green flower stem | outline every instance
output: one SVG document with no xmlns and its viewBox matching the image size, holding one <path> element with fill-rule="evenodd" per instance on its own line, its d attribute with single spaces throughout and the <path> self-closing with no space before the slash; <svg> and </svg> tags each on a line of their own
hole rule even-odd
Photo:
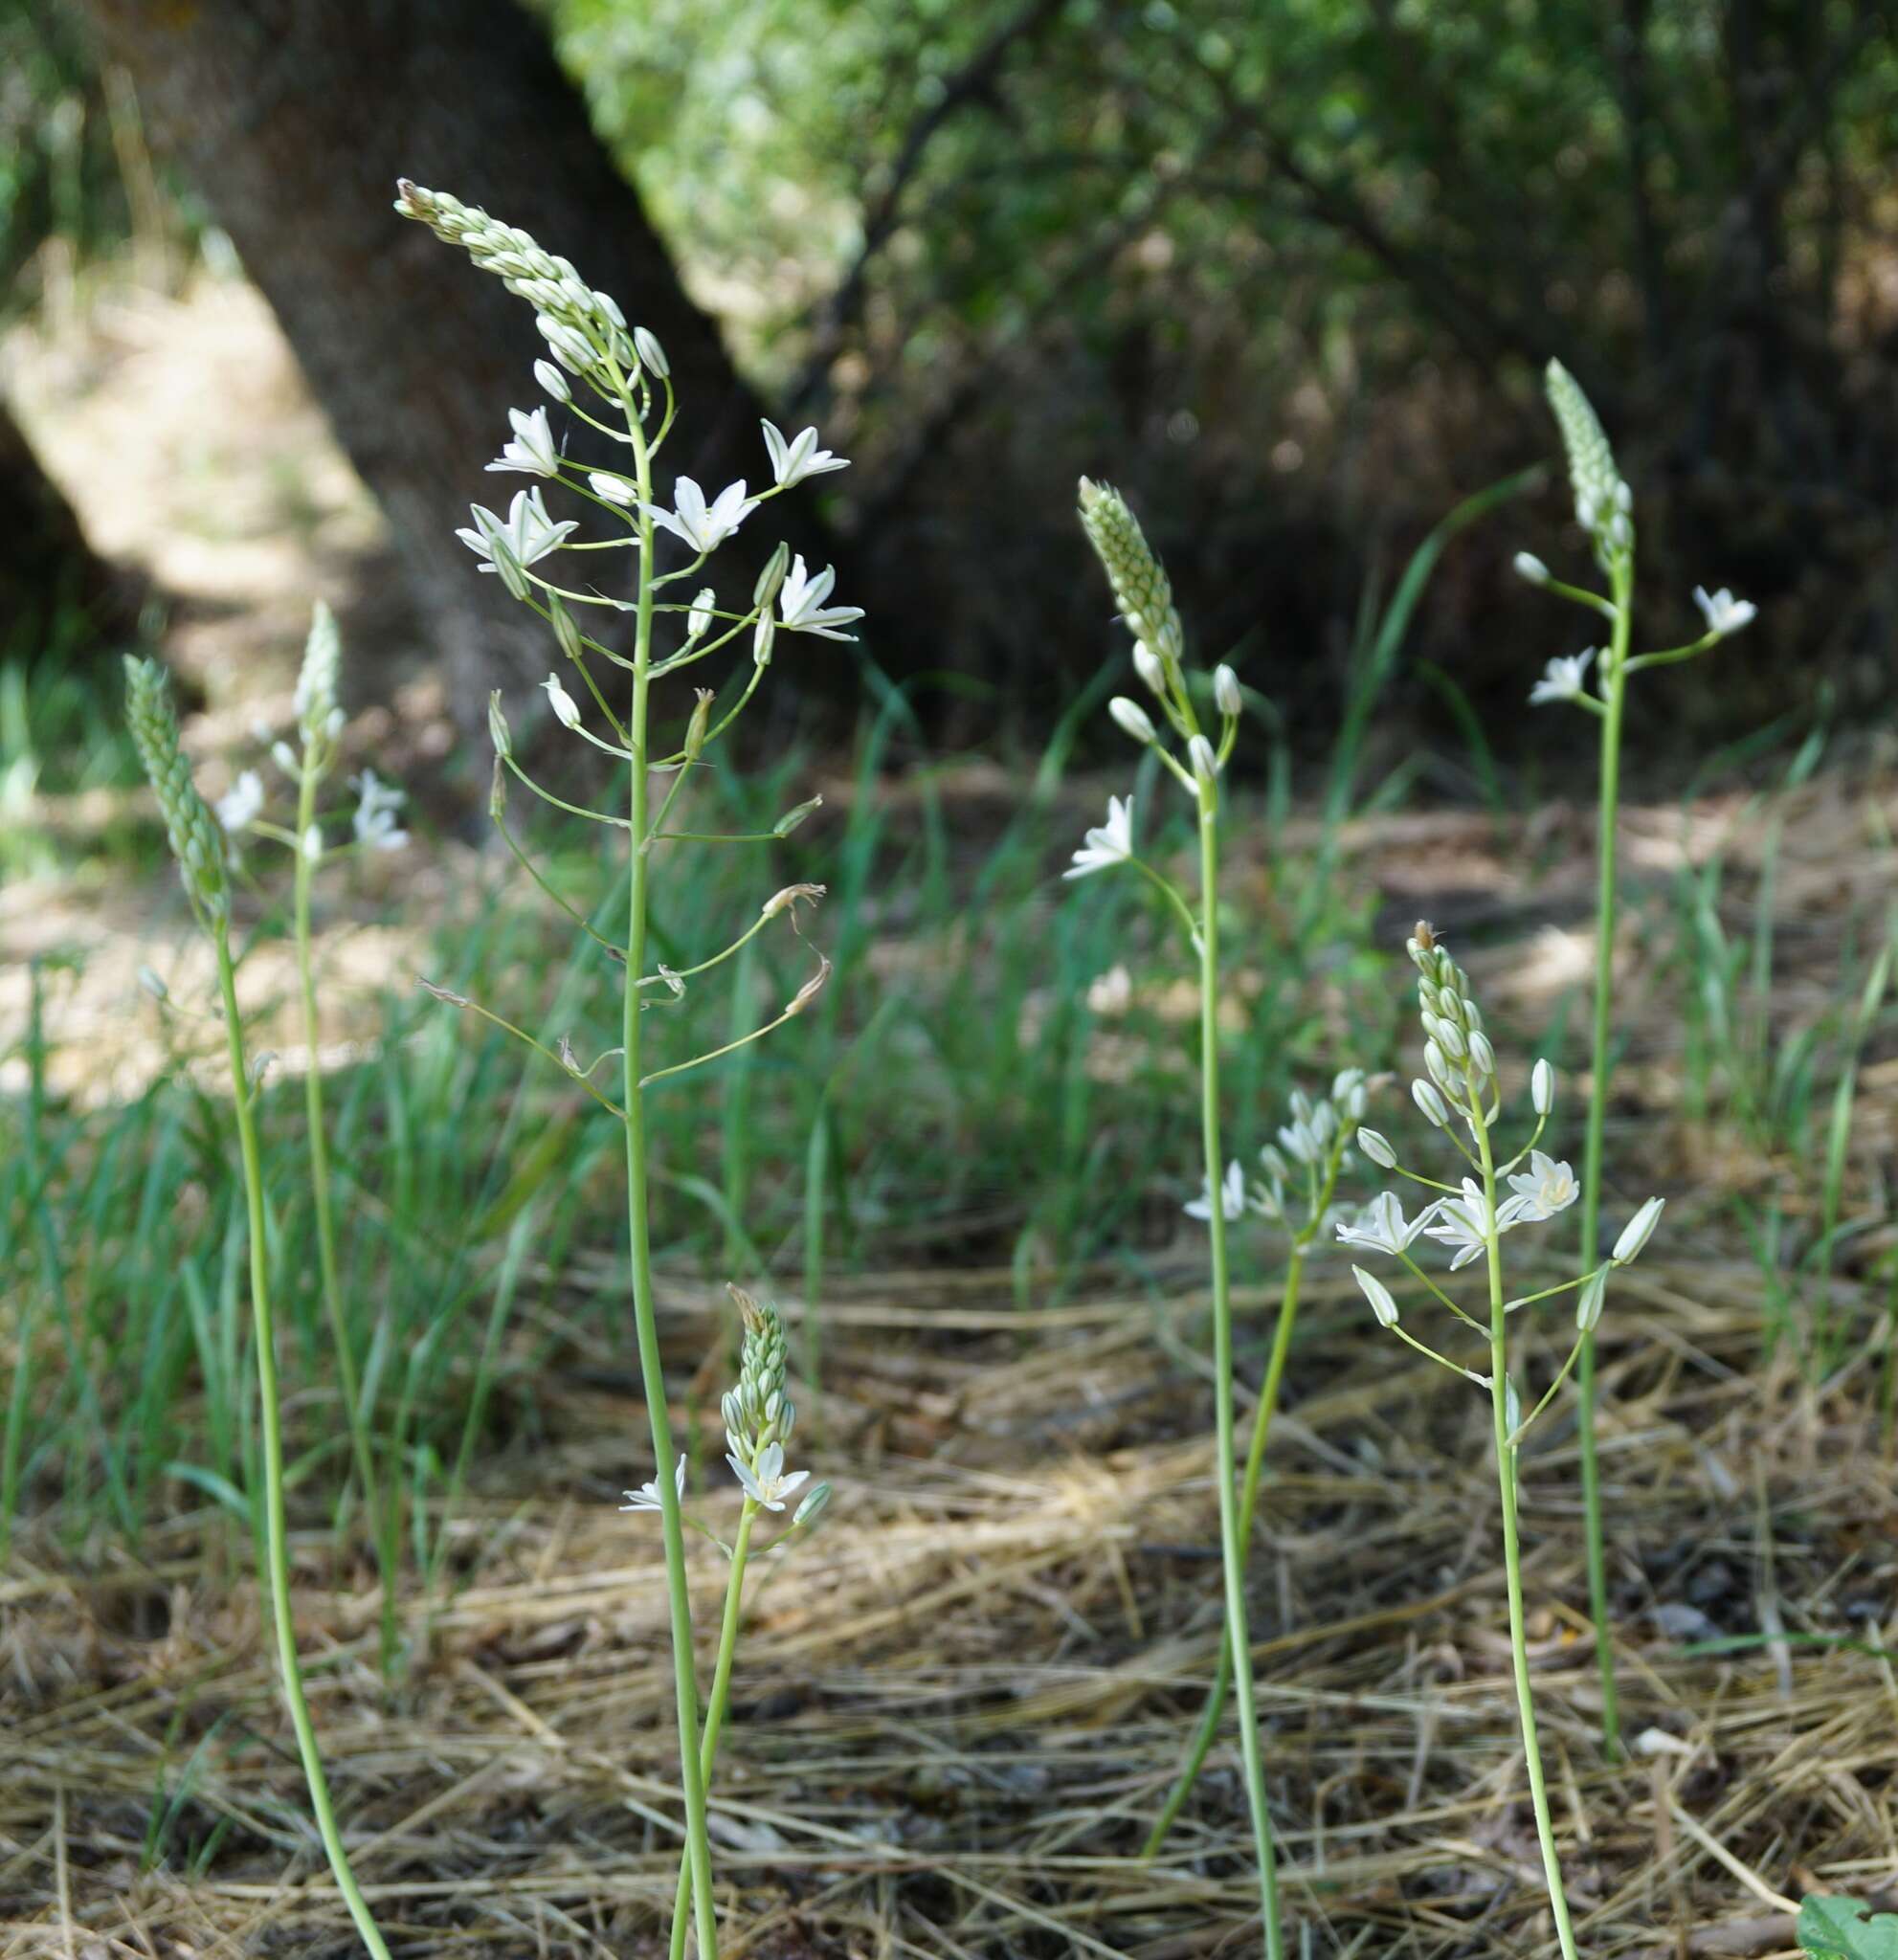
<svg viewBox="0 0 1898 1960">
<path fill-rule="evenodd" d="M 641 1073 L 642 1004 L 637 978 L 645 969 L 648 919 L 648 774 L 645 767 L 652 641 L 654 525 L 642 513 L 632 711 L 629 730 L 634 756 L 629 799 L 629 934 L 623 994 L 623 1084 L 632 1294 L 637 1344 L 659 1495 L 674 1666 L 687 1869 L 692 1874 L 700 1960 L 716 1960 L 717 1939 L 704 1784 L 700 1758 L 698 1692 L 681 1508 L 674 1480 L 675 1457 L 657 1327 L 651 1262 L 646 1119 Z M 652 501 L 650 456 L 636 412 L 629 398 L 625 403 L 641 504 Z"/>
<path fill-rule="evenodd" d="M 1276 1409 L 1299 1302 L 1306 1249 L 1295 1244 L 1288 1260 L 1271 1352 L 1255 1416 L 1240 1502 L 1239 1535 L 1241 1548 L 1249 1548 L 1266 1445 Z M 1215 1740 L 1233 1679 L 1231 1643 L 1220 1642 L 1216 1678 L 1180 1772 L 1142 1848 L 1142 1858 L 1156 1857 L 1191 1793 Z"/>
<path fill-rule="evenodd" d="M 1233 1660 L 1242 1766 L 1250 1808 L 1266 1960 L 1281 1960 L 1283 1946 L 1274 1849 L 1261 1753 L 1244 1591 L 1244 1548 L 1239 1523 L 1235 1440 L 1233 1329 L 1225 1218 L 1220 1194 L 1223 1167 L 1219 1114 L 1218 833 L 1217 786 L 1204 782 L 1197 786 L 1201 887 L 1200 969 L 1202 1135 L 1207 1181 L 1215 1347 L 1217 1458 L 1228 1643 Z"/>
<path fill-rule="evenodd" d="M 1632 567 L 1625 555 L 1616 560 L 1612 575 L 1616 612 L 1604 689 L 1599 757 L 1597 928 L 1597 963 L 1594 989 L 1591 1089 L 1585 1135 L 1580 1211 L 1581 1258 L 1586 1271 L 1599 1262 L 1599 1221 L 1606 1109 L 1610 1091 L 1613 976 L 1618 898 L 1617 858 L 1619 768 L 1630 642 Z M 1602 1697 L 1601 1726 L 1604 1750 L 1612 1760 L 1621 1753 L 1619 1704 L 1607 1592 L 1603 1512 L 1597 1441 L 1596 1339 L 1593 1329 L 1584 1337 L 1576 1375 L 1579 1457 L 1585 1525 L 1585 1557 Z"/>
<path fill-rule="evenodd" d="M 357 1474 L 360 1481 L 371 1539 L 382 1561 L 381 1659 L 386 1673 L 393 1659 L 397 1632 L 395 1573 L 384 1532 L 383 1509 L 366 1411 L 344 1303 L 337 1253 L 322 1073 L 318 1060 L 320 1033 L 313 960 L 312 896 L 315 863 L 302 842 L 314 822 L 319 771 L 311 767 L 307 748 L 300 784 L 293 881 L 293 927 L 307 1058 L 304 1084 L 309 1170 L 318 1241 L 320 1283 L 333 1343 Z"/>
<path fill-rule="evenodd" d="M 221 919 L 212 927 L 224 1015 L 246 1198 L 255 1348 L 260 1398 L 260 1435 L 265 1482 L 265 1560 L 271 1596 L 272 1617 L 284 1692 L 321 1838 L 333 1875 L 360 1936 L 374 1960 L 390 1960 L 388 1949 L 354 1878 L 335 1817 L 302 1682 L 291 1605 L 282 1441 L 268 1276 L 261 1166 L 227 927 Z"/>
<path fill-rule="evenodd" d="M 744 1578 L 752 1530 L 759 1505 L 747 1495 L 734 1541 L 715 1671 L 706 1705 L 701 1749 L 701 1775 L 709 1790 L 724 1719 L 728 1704 L 731 1678 L 741 1617 Z M 692 1893 L 692 1875 L 689 1865 L 682 1865 L 679 1876 L 669 1952 L 671 1960 L 684 1960 L 688 1905 Z"/>
<path fill-rule="evenodd" d="M 1486 1257 L 1490 1300 L 1491 1403 L 1502 1518 L 1511 1652 L 1522 1741 L 1546 1882 L 1563 1960 L 1576 1960 L 1576 1949 L 1564 1891 L 1540 1751 L 1528 1661 L 1517 1512 L 1517 1467 L 1508 1409 L 1507 1326 L 1499 1230 L 1495 1222 L 1497 1181 L 1489 1136 L 1474 1091 L 1468 1103 L 1481 1157 L 1487 1219 Z"/>
</svg>

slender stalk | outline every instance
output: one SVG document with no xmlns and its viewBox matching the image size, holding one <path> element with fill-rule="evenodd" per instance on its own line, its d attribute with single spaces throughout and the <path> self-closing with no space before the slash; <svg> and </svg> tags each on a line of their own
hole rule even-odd
<svg viewBox="0 0 1898 1960">
<path fill-rule="evenodd" d="M 1217 787 L 1205 781 L 1198 785 L 1201 897 L 1200 947 L 1202 1137 L 1208 1193 L 1215 1347 L 1217 1456 L 1227 1631 L 1237 1694 L 1241 1759 L 1250 1808 L 1266 1960 L 1281 1960 L 1283 1947 L 1274 1849 L 1260 1746 L 1244 1589 L 1244 1546 L 1239 1526 L 1235 1439 L 1233 1326 L 1225 1220 L 1220 1197 L 1223 1159 L 1220 1131 L 1218 1029 L 1219 979 L 1217 924 L 1218 846 Z"/>
<path fill-rule="evenodd" d="M 315 863 L 302 842 L 314 822 L 318 779 L 307 751 L 300 785 L 293 881 L 293 925 L 307 1063 L 303 1080 L 310 1181 L 317 1231 L 320 1282 L 348 1424 L 353 1459 L 362 1489 L 371 1542 L 383 1551 L 382 1504 L 368 1426 L 343 1298 L 337 1251 L 322 1074 L 318 1059 L 319 1027 L 313 954 L 312 896 Z M 394 1570 L 385 1562 L 381 1576 L 382 1598 L 381 1657 L 386 1672 L 393 1659 L 396 1634 Z"/>
<path fill-rule="evenodd" d="M 645 969 L 650 868 L 647 733 L 653 620 L 654 525 L 642 513 L 630 743 L 634 757 L 629 796 L 629 934 L 623 993 L 623 1070 L 631 1280 L 636 1340 L 659 1491 L 676 1690 L 682 1799 L 685 1813 L 686 1866 L 693 1878 L 700 1960 L 716 1960 L 717 1941 L 704 1785 L 700 1760 L 698 1695 L 681 1508 L 674 1480 L 675 1459 L 656 1319 L 651 1263 L 646 1119 L 641 1073 L 642 1002 L 637 982 Z M 651 457 L 636 412 L 629 398 L 625 404 L 641 505 L 651 502 Z"/>
<path fill-rule="evenodd" d="M 1239 1538 L 1242 1548 L 1249 1548 L 1263 1461 L 1297 1313 L 1306 1251 L 1295 1245 L 1289 1258 L 1271 1351 L 1255 1415 L 1239 1506 Z M 1233 1680 L 1232 1644 L 1220 1642 L 1215 1681 L 1180 1772 L 1142 1848 L 1142 1858 L 1156 1857 L 1192 1791 L 1216 1737 Z"/>
<path fill-rule="evenodd" d="M 1599 749 L 1597 930 L 1597 961 L 1593 1008 L 1592 1076 L 1583 1157 L 1580 1230 L 1583 1270 L 1592 1271 L 1599 1260 L 1599 1220 L 1606 1107 L 1610 1089 L 1613 974 L 1618 902 L 1617 856 L 1619 768 L 1631 623 L 1631 568 L 1624 558 L 1617 560 L 1613 576 L 1615 613 L 1605 688 Z M 1601 1726 L 1604 1750 L 1612 1760 L 1621 1753 L 1619 1700 L 1607 1593 L 1604 1526 L 1596 1427 L 1596 1335 L 1592 1329 L 1584 1336 L 1576 1374 L 1578 1441 L 1585 1526 L 1585 1558 L 1602 1698 Z"/>
<path fill-rule="evenodd" d="M 702 1779 L 709 1789 L 727 1703 L 742 1611 L 743 1585 L 752 1529 L 759 1506 L 748 1495 L 744 1501 L 739 1526 L 734 1539 L 715 1671 L 706 1705 L 700 1759 Z M 679 1875 L 669 1952 L 670 1960 L 684 1960 L 688 1905 L 693 1888 L 690 1864 L 682 1864 Z"/>
<path fill-rule="evenodd" d="M 220 922 L 213 931 L 246 1197 L 254 1333 L 260 1403 L 260 1432 L 265 1485 L 265 1556 L 275 1637 L 285 1696 L 321 1838 L 335 1881 L 363 1942 L 375 1960 L 390 1960 L 389 1950 L 354 1878 L 334 1814 L 302 1682 L 291 1605 L 281 1430 L 268 1278 L 261 1167 L 227 928 Z"/>
<path fill-rule="evenodd" d="M 1576 1960 L 1576 1949 L 1565 1895 L 1539 1747 L 1529 1669 L 1517 1514 L 1516 1451 L 1510 1441 L 1512 1424 L 1508 1410 L 1507 1326 L 1499 1230 L 1495 1221 L 1497 1179 L 1487 1129 L 1482 1119 L 1480 1102 L 1472 1092 L 1469 1104 L 1482 1165 L 1486 1214 L 1486 1258 L 1490 1297 L 1490 1336 L 1492 1417 L 1501 1505 L 1512 1662 L 1522 1739 L 1546 1882 L 1563 1960 Z"/>
</svg>

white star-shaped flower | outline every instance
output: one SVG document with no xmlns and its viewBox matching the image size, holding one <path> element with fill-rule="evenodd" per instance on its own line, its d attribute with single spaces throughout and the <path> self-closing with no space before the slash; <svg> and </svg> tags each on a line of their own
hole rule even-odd
<svg viewBox="0 0 1898 1960">
<path fill-rule="evenodd" d="M 458 528 L 457 535 L 481 561 L 480 570 L 494 571 L 493 547 L 497 539 L 521 566 L 530 565 L 558 547 L 578 526 L 574 521 L 554 522 L 547 510 L 539 488 L 516 492 L 504 520 L 480 504 L 470 506 L 475 527 Z"/>
<path fill-rule="evenodd" d="M 255 769 L 245 769 L 238 775 L 226 794 L 217 800 L 214 810 L 225 832 L 234 835 L 247 829 L 259 813 L 266 799 L 261 776 Z"/>
<path fill-rule="evenodd" d="M 809 426 L 789 441 L 770 420 L 764 420 L 761 425 L 770 456 L 775 483 L 781 487 L 789 487 L 809 477 L 848 467 L 849 460 L 818 446 L 818 431 Z"/>
<path fill-rule="evenodd" d="M 1498 1212 L 1499 1221 L 1507 1225 L 1521 1222 L 1541 1222 L 1574 1204 L 1580 1190 L 1571 1166 L 1538 1149 L 1531 1151 L 1530 1169 L 1510 1176 L 1508 1182 L 1514 1195 L 1504 1201 Z"/>
<path fill-rule="evenodd" d="M 1575 701 L 1583 697 L 1585 673 L 1597 651 L 1591 647 L 1578 656 L 1554 657 L 1548 661 L 1543 675 L 1535 683 L 1529 698 L 1530 704 Z"/>
<path fill-rule="evenodd" d="M 559 459 L 546 409 L 538 408 L 530 412 L 510 409 L 507 413 L 515 435 L 503 448 L 500 457 L 485 467 L 489 472 L 514 472 L 553 479 L 558 473 Z"/>
<path fill-rule="evenodd" d="M 1133 800 L 1130 795 L 1126 798 L 1108 797 L 1106 823 L 1086 831 L 1083 847 L 1074 853 L 1071 866 L 1063 874 L 1064 879 L 1073 880 L 1131 858 L 1133 852 L 1131 829 Z"/>
<path fill-rule="evenodd" d="M 780 622 L 786 630 L 806 632 L 834 640 L 854 640 L 857 636 L 836 630 L 863 616 L 863 608 L 823 605 L 835 585 L 835 568 L 827 567 L 814 577 L 809 574 L 803 556 L 797 555 L 784 578 L 778 598 Z"/>
<path fill-rule="evenodd" d="M 784 1472 L 784 1451 L 781 1443 L 772 1441 L 759 1453 L 755 1467 L 748 1467 L 736 1454 L 727 1454 L 727 1460 L 748 1497 L 766 1509 L 782 1512 L 787 1499 L 808 1480 L 809 1471 Z"/>
<path fill-rule="evenodd" d="M 360 776 L 350 779 L 360 800 L 351 819 L 356 842 L 374 850 L 391 851 L 404 847 L 409 840 L 407 832 L 399 827 L 396 813 L 406 800 L 406 791 L 379 780 L 372 770 L 366 768 Z"/>
<path fill-rule="evenodd" d="M 1340 1243 L 1396 1256 L 1408 1249 L 1432 1221 L 1436 1206 L 1427 1207 L 1415 1220 L 1405 1220 L 1400 1200 L 1394 1192 L 1380 1192 L 1356 1218 L 1337 1224 L 1336 1236 Z"/>
<path fill-rule="evenodd" d="M 1704 616 L 1708 634 L 1724 638 L 1742 630 L 1757 616 L 1757 607 L 1751 601 L 1736 599 L 1731 590 L 1724 588 L 1709 595 L 1704 588 L 1697 587 L 1692 596 Z"/>
<path fill-rule="evenodd" d="M 618 1508 L 626 1512 L 661 1511 L 663 1506 L 658 1481 L 654 1480 L 645 1483 L 636 1491 L 626 1491 L 622 1493 L 629 1501 Z M 675 1459 L 675 1484 L 677 1494 L 682 1501 L 686 1475 L 686 1461 L 682 1454 Z"/>
<path fill-rule="evenodd" d="M 1435 1220 L 1426 1229 L 1426 1236 L 1455 1249 L 1450 1270 L 1459 1270 L 1485 1253 L 1490 1220 L 1489 1208 L 1482 1188 L 1470 1178 L 1463 1178 L 1461 1196 L 1441 1199 L 1435 1209 Z M 1498 1217 L 1497 1231 L 1505 1230 L 1509 1221 Z"/>
<path fill-rule="evenodd" d="M 1241 1165 L 1236 1160 L 1228 1165 L 1219 1192 L 1220 1208 L 1224 1218 L 1230 1223 L 1243 1215 L 1246 1200 L 1245 1179 Z M 1190 1201 L 1183 1208 L 1187 1215 L 1204 1221 L 1210 1221 L 1212 1214 L 1211 1192 L 1209 1184 L 1200 1197 Z"/>
<path fill-rule="evenodd" d="M 702 555 L 710 552 L 734 532 L 757 506 L 757 500 L 747 498 L 745 479 L 726 486 L 708 506 L 700 485 L 693 479 L 681 477 L 675 481 L 675 505 L 671 511 L 648 502 L 639 507 L 654 523 L 673 532 Z"/>
</svg>

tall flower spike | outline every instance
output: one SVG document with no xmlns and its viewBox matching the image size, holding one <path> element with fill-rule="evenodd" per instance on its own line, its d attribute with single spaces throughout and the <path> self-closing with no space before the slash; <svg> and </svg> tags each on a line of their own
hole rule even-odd
<svg viewBox="0 0 1898 1960">
<path fill-rule="evenodd" d="M 128 724 L 143 766 L 159 803 L 169 844 L 188 894 L 207 919 L 219 923 L 229 917 L 229 895 L 223 835 L 195 786 L 182 749 L 164 673 L 154 660 L 124 657 L 127 689 L 126 709 Z"/>
<path fill-rule="evenodd" d="M 1136 639 L 1157 656 L 1178 657 L 1184 647 L 1183 630 L 1165 569 L 1146 540 L 1141 526 L 1119 491 L 1083 477 L 1079 484 L 1080 519 L 1112 587 L 1123 618 Z"/>
</svg>

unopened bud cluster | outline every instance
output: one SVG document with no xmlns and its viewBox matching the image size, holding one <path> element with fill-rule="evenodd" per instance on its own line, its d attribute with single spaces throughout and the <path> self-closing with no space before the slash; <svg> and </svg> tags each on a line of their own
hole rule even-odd
<svg viewBox="0 0 1898 1960">
<path fill-rule="evenodd" d="M 293 700 L 296 717 L 307 755 L 331 750 L 346 723 L 338 699 L 338 678 L 341 656 L 340 633 L 329 606 L 319 600 L 315 606 Z"/>
<path fill-rule="evenodd" d="M 506 289 L 536 307 L 536 324 L 556 362 L 569 373 L 607 382 L 614 367 L 628 379 L 643 365 L 663 377 L 668 368 L 658 343 L 645 329 L 631 329 L 613 296 L 590 287 L 568 258 L 546 252 L 531 235 L 449 195 L 401 179 L 394 208 L 400 214 L 425 224 L 443 241 L 465 248 L 475 265 L 499 277 Z M 548 388 L 560 399 L 557 385 Z"/>
<path fill-rule="evenodd" d="M 1419 1017 L 1425 1037 L 1424 1059 L 1429 1081 L 1414 1083 L 1413 1094 L 1426 1117 L 1440 1126 L 1447 1118 L 1437 1113 L 1440 1100 L 1422 1093 L 1433 1087 L 1455 1107 L 1464 1107 L 1472 1091 L 1480 1101 L 1493 1089 L 1497 1059 L 1471 991 L 1469 977 L 1423 924 L 1407 942 L 1407 951 L 1418 972 Z"/>
<path fill-rule="evenodd" d="M 124 661 L 127 690 L 126 710 L 128 724 L 145 771 L 155 793 L 186 890 L 208 922 L 223 922 L 229 915 L 229 889 L 222 830 L 196 789 L 181 743 L 163 671 L 155 661 L 126 656 Z"/>
<path fill-rule="evenodd" d="M 1633 548 L 1632 494 L 1629 485 L 1621 479 L 1602 424 L 1579 386 L 1560 363 L 1552 359 L 1546 371 L 1546 392 L 1560 431 L 1567 455 L 1577 523 L 1595 539 L 1597 551 L 1604 559 L 1624 555 Z"/>
<path fill-rule="evenodd" d="M 1083 525 L 1107 576 L 1123 618 L 1150 658 L 1179 660 L 1184 651 L 1183 630 L 1164 568 L 1148 544 L 1138 521 L 1118 489 L 1082 478 L 1079 489 L 1079 507 Z"/>
<path fill-rule="evenodd" d="M 770 1444 L 787 1442 L 794 1429 L 795 1410 L 786 1392 L 788 1344 L 781 1316 L 774 1303 L 760 1303 L 734 1287 L 744 1325 L 739 1383 L 722 1397 L 722 1413 L 730 1452 L 748 1465 Z"/>
</svg>

